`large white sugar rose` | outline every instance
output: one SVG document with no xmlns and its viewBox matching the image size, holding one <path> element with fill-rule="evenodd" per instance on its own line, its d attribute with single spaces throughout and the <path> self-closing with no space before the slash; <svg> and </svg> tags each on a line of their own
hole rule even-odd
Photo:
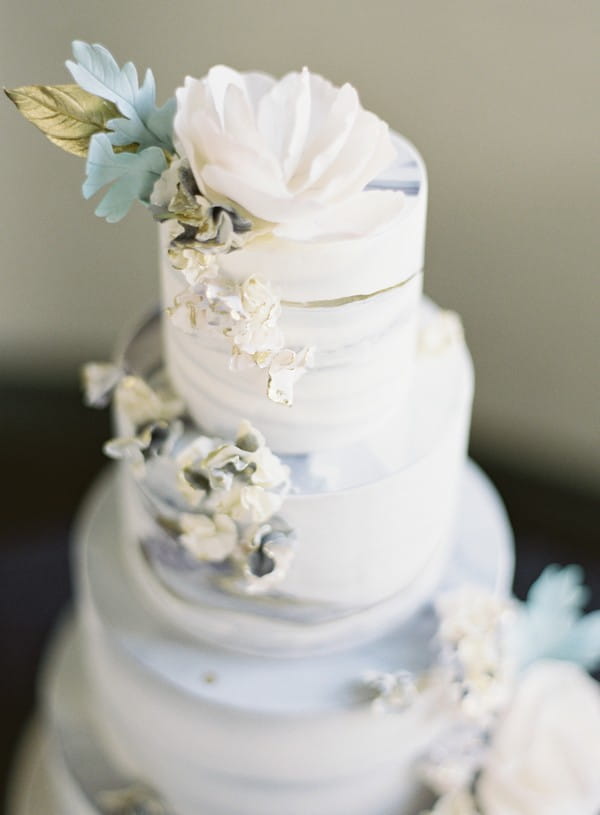
<svg viewBox="0 0 600 815">
<path fill-rule="evenodd" d="M 477 789 L 477 798 L 485 815 L 597 815 L 600 811 L 600 690 L 598 685 L 576 665 L 557 661 L 535 663 L 523 676 L 509 709 L 499 723 Z"/>
<path fill-rule="evenodd" d="M 227 200 L 239 205 L 256 218 L 277 224 L 276 233 L 296 236 L 323 231 L 373 229 L 373 210 L 389 220 L 402 205 L 402 193 L 378 190 L 364 191 L 365 185 L 392 162 L 395 154 L 387 125 L 375 115 L 361 107 L 357 93 L 348 83 L 338 89 L 323 78 L 304 70 L 287 74 L 280 81 L 261 73 L 239 73 L 225 66 L 215 66 L 202 80 L 187 77 L 183 86 L 177 90 L 177 111 L 174 122 L 174 129 L 201 190 L 214 200 Z"/>
</svg>

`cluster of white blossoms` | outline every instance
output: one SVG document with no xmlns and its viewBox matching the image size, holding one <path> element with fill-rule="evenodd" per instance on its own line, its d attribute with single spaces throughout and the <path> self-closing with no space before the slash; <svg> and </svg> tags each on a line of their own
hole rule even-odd
<svg viewBox="0 0 600 815">
<path fill-rule="evenodd" d="M 558 660 L 539 661 L 527 668 L 516 684 L 513 695 L 493 727 L 485 735 L 486 746 L 477 764 L 471 764 L 464 778 L 457 776 L 455 785 L 448 784 L 445 790 L 437 789 L 441 794 L 434 807 L 427 815 L 513 815 L 594 815 L 600 811 L 600 775 L 598 771 L 600 752 L 600 688 L 578 665 Z"/>
<path fill-rule="evenodd" d="M 241 248 L 248 239 L 258 234 L 251 223 L 231 208 L 210 203 L 198 190 L 186 162 L 178 158 L 155 184 L 151 199 L 157 218 L 167 221 L 169 262 L 185 278 L 186 288 L 177 295 L 167 311 L 175 328 L 195 336 L 210 330 L 226 339 L 231 347 L 230 366 L 234 371 L 255 366 L 268 371 L 267 395 L 273 401 L 288 405 L 293 402 L 293 386 L 312 364 L 312 350 L 306 347 L 297 351 L 285 347 L 285 340 L 280 325 L 281 301 L 269 285 L 254 275 L 240 282 L 229 277 L 219 266 L 219 256 Z"/>
<path fill-rule="evenodd" d="M 88 406 L 100 408 L 114 400 L 120 420 L 122 435 L 106 442 L 103 449 L 108 457 L 129 462 L 135 477 L 142 480 L 146 473 L 146 459 L 152 447 L 160 440 L 161 453 L 165 456 L 183 430 L 179 417 L 184 413 L 184 402 L 166 386 L 154 389 L 139 377 L 126 374 L 123 369 L 111 363 L 90 362 L 83 367 L 82 374 L 85 401 Z"/>
<path fill-rule="evenodd" d="M 507 647 L 508 624 L 514 614 L 511 604 L 490 592 L 476 587 L 466 586 L 460 589 L 441 596 L 436 603 L 436 609 L 439 619 L 438 638 L 441 648 L 440 671 L 444 682 L 451 688 L 463 714 L 469 719 L 479 724 L 486 725 L 504 705 L 511 692 L 516 669 L 514 661 L 510 659 Z"/>
<path fill-rule="evenodd" d="M 175 458 L 178 486 L 191 511 L 179 515 L 180 530 L 179 542 L 193 558 L 200 561 L 221 562 L 228 559 L 240 569 L 250 591 L 265 590 L 284 576 L 292 556 L 291 533 L 282 520 L 274 517 L 280 508 L 289 489 L 289 471 L 266 445 L 264 437 L 245 420 L 241 425 L 234 443 L 202 436 L 196 438 L 180 451 Z"/>
<path fill-rule="evenodd" d="M 263 436 L 247 421 L 242 421 L 235 442 L 201 435 L 186 440 L 186 431 L 182 418 L 183 404 L 168 388 L 154 389 L 139 377 L 128 375 L 112 364 L 92 363 L 84 367 L 83 376 L 87 402 L 97 406 L 104 405 L 112 395 L 124 434 L 105 443 L 104 452 L 111 458 L 127 462 L 147 501 L 153 506 L 153 490 L 148 479 L 156 464 L 167 464 L 161 470 L 181 497 L 184 509 L 167 518 L 161 518 L 164 508 L 155 507 L 158 525 L 177 542 L 194 561 L 214 563 L 228 562 L 233 568 L 227 579 L 237 587 L 249 592 L 264 592 L 285 576 L 293 555 L 293 532 L 277 514 L 290 488 L 290 471 L 268 447 Z"/>
<path fill-rule="evenodd" d="M 280 327 L 281 303 L 268 284 L 253 276 L 238 284 L 223 274 L 214 255 L 204 256 L 202 252 L 191 249 L 179 249 L 174 263 L 184 264 L 180 269 L 187 279 L 196 281 L 175 297 L 173 305 L 167 310 L 172 322 L 179 330 L 196 335 L 211 329 L 227 339 L 231 347 L 230 366 L 234 371 L 256 366 L 267 371 L 267 395 L 272 401 L 286 405 L 292 405 L 294 385 L 313 364 L 314 349 L 307 347 L 297 350 L 286 348 L 284 336 Z"/>
<path fill-rule="evenodd" d="M 507 647 L 508 625 L 513 616 L 512 605 L 488 591 L 474 586 L 466 586 L 439 596 L 435 606 L 438 620 L 436 639 L 439 653 L 438 660 L 432 668 L 417 676 L 403 670 L 392 672 L 369 671 L 363 678 L 363 685 L 372 695 L 374 710 L 400 710 L 412 703 L 424 691 L 442 691 L 446 705 L 456 708 L 459 720 L 466 723 L 465 733 L 476 732 L 487 725 L 504 705 L 512 689 L 516 667 Z"/>
<path fill-rule="evenodd" d="M 242 523 L 265 523 L 280 507 L 289 487 L 289 470 L 266 445 L 264 437 L 247 422 L 243 420 L 234 443 L 203 436 L 198 437 L 177 454 L 178 482 L 182 493 L 191 506 L 205 508 L 211 512 L 225 514 Z"/>
<path fill-rule="evenodd" d="M 516 646 L 525 620 L 535 612 L 542 593 L 547 601 L 553 594 L 556 607 L 565 606 L 562 590 L 570 588 L 570 604 L 582 588 L 571 571 L 548 570 L 533 587 L 526 604 L 508 603 L 481 589 L 468 587 L 443 596 L 437 604 L 439 623 L 438 638 L 442 648 L 441 670 L 433 681 L 449 682 L 460 714 L 448 732 L 435 744 L 422 768 L 423 777 L 439 797 L 429 815 L 543 815 L 596 815 L 600 810 L 600 688 L 579 665 L 548 655 L 524 661 Z M 595 630 L 596 620 L 591 613 L 572 634 L 575 643 L 584 644 L 585 632 Z M 591 666 L 597 663 L 598 641 L 580 653 Z"/>
</svg>

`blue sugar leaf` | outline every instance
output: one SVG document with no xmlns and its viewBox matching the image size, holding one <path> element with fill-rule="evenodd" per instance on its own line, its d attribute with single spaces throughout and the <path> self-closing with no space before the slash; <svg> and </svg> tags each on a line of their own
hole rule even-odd
<svg viewBox="0 0 600 815">
<path fill-rule="evenodd" d="M 575 662 L 591 672 L 600 668 L 600 611 L 595 611 L 580 618 L 573 627 L 568 637 L 562 644 L 562 658 Z"/>
<path fill-rule="evenodd" d="M 119 221 L 126 215 L 135 199 L 147 203 L 155 182 L 166 168 L 167 164 L 164 154 L 160 148 L 153 146 L 135 153 L 126 152 L 115 154 L 107 134 L 96 134 L 90 141 L 86 170 L 87 177 L 82 188 L 85 199 L 89 198 L 108 184 L 112 185 L 103 197 L 95 211 L 97 215 L 112 223 Z"/>
<path fill-rule="evenodd" d="M 171 97 L 162 107 L 153 109 L 149 114 L 147 118 L 147 124 L 149 129 L 160 139 L 162 144 L 169 144 L 172 149 L 173 123 L 176 111 L 176 97 Z"/>
<path fill-rule="evenodd" d="M 122 117 L 109 120 L 105 125 L 112 131 L 106 134 L 113 146 L 122 146 L 136 143 L 142 145 L 139 140 L 140 132 L 138 121 L 133 120 Z"/>
<path fill-rule="evenodd" d="M 542 573 L 538 579 L 531 587 L 528 594 L 527 601 L 532 607 L 543 608 L 552 611 L 558 616 L 566 609 L 572 614 L 580 612 L 588 600 L 589 592 L 583 583 L 584 577 L 581 567 L 573 565 L 562 568 L 556 565 L 550 565 Z"/>
<path fill-rule="evenodd" d="M 99 44 L 90 45 L 76 40 L 73 44 L 73 53 L 77 63 L 69 60 L 65 63 L 76 82 L 85 90 L 115 103 L 122 114 L 128 118 L 134 118 L 138 116 L 135 103 L 138 90 L 138 78 L 137 71 L 133 63 L 127 62 L 121 70 L 108 50 Z"/>
<path fill-rule="evenodd" d="M 117 145 L 137 143 L 141 150 L 152 145 L 173 152 L 172 127 L 175 108 L 173 99 L 157 110 L 155 99 L 156 89 L 153 73 L 149 68 L 140 87 L 136 68 L 130 61 L 121 68 L 107 49 L 100 45 L 74 41 L 73 52 L 76 62 L 68 60 L 66 64 L 76 82 L 89 92 L 114 102 L 125 120 L 112 120 L 116 135 L 108 134 L 112 144 Z M 128 141 L 124 140 L 126 132 Z"/>
<path fill-rule="evenodd" d="M 173 97 L 164 104 L 160 109 L 154 109 L 149 115 L 147 121 L 148 128 L 156 137 L 153 144 L 165 145 L 171 141 L 172 125 L 177 101 Z M 140 140 L 139 126 L 136 122 L 126 118 L 117 118 L 108 121 L 107 126 L 112 132 L 107 134 L 113 146 L 119 146 L 137 143 L 142 147 L 151 146 Z"/>
<path fill-rule="evenodd" d="M 520 664 L 524 667 L 539 659 L 550 658 L 573 661 L 585 668 L 592 670 L 600 664 L 600 611 L 583 616 L 583 609 L 590 593 L 583 584 L 583 572 L 579 566 L 564 567 L 548 566 L 531 588 L 526 601 L 521 608 L 516 633 Z"/>
<path fill-rule="evenodd" d="M 152 70 L 147 68 L 143 83 L 136 96 L 136 110 L 142 119 L 146 120 L 156 108 L 156 86 L 154 76 Z"/>
</svg>

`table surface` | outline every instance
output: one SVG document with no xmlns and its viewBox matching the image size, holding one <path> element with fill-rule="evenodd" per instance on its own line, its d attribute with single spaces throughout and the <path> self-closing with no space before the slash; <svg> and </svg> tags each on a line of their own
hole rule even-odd
<svg viewBox="0 0 600 815">
<path fill-rule="evenodd" d="M 110 435 L 108 411 L 84 410 L 76 388 L 0 385 L 0 415 L 4 429 L 0 516 L 0 692 L 0 801 L 3 793 L 10 762 L 18 736 L 34 705 L 36 671 L 43 646 L 55 619 L 71 596 L 68 547 L 70 526 L 80 500 L 104 464 L 101 445 Z M 583 563 L 592 593 L 591 608 L 600 606 L 600 509 L 596 496 L 577 493 L 561 484 L 529 475 L 525 465 L 520 472 L 488 458 L 483 450 L 473 449 L 471 454 L 491 476 L 506 504 L 515 533 L 517 556 L 515 592 L 521 598 L 547 563 Z"/>
</svg>

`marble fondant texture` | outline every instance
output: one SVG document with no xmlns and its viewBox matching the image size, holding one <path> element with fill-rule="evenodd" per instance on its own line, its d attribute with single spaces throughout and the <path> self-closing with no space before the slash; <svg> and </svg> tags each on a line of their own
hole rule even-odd
<svg viewBox="0 0 600 815">
<path fill-rule="evenodd" d="M 297 617 L 304 606 L 306 617 L 347 618 L 347 626 L 361 629 L 351 612 L 360 612 L 402 593 L 407 597 L 403 615 L 409 614 L 426 593 L 433 588 L 448 557 L 455 512 L 458 487 L 465 459 L 473 388 L 472 364 L 462 338 L 455 338 L 447 346 L 433 350 L 421 349 L 415 359 L 415 373 L 410 385 L 410 412 L 401 409 L 361 442 L 347 448 L 300 457 L 283 458 L 291 470 L 292 487 L 279 512 L 295 533 L 295 555 L 286 575 L 277 588 L 277 597 L 295 607 Z M 154 524 L 135 482 L 125 474 L 123 516 L 129 534 L 138 541 L 155 534 Z M 421 332 L 426 332 L 440 317 L 439 309 L 427 302 L 420 310 Z M 210 628 L 203 600 L 203 585 L 196 595 L 200 627 Z M 193 584 L 187 587 L 164 571 L 163 577 L 176 593 L 193 593 Z M 151 357 L 144 343 L 146 365 L 152 369 L 160 364 L 160 357 Z M 401 611 L 395 603 L 388 612 L 392 623 Z M 143 559 L 140 549 L 131 549 L 133 558 Z M 125 354 L 130 363 L 141 355 L 131 352 Z M 257 628 L 253 641 L 261 642 L 262 632 Z M 143 574 L 144 563 L 137 570 Z"/>
<path fill-rule="evenodd" d="M 130 575 L 126 549 L 134 544 L 123 535 L 118 516 L 118 484 L 113 473 L 92 494 L 77 527 L 77 623 L 69 623 L 53 648 L 43 679 L 45 709 L 43 747 L 37 772 L 39 783 L 52 785 L 46 815 L 85 815 L 99 811 L 95 802 L 100 790 L 120 787 L 128 780 L 150 780 L 178 815 L 269 815 L 314 813 L 318 815 L 415 815 L 427 801 L 419 782 L 415 762 L 446 722 L 442 701 L 432 692 L 407 709 L 384 714 L 375 712 L 360 682 L 368 669 L 422 671 L 435 656 L 429 644 L 436 623 L 427 608 L 382 636 L 375 632 L 368 641 L 354 646 L 350 635 L 343 651 L 300 657 L 251 656 L 203 642 L 142 592 Z M 512 575 L 512 543 L 507 519 L 493 488 L 474 466 L 469 464 L 461 485 L 460 521 L 454 533 L 452 556 L 442 581 L 445 589 L 469 581 L 507 595 Z M 13 815 L 33 815 L 32 802 L 22 795 Z"/>
</svg>

